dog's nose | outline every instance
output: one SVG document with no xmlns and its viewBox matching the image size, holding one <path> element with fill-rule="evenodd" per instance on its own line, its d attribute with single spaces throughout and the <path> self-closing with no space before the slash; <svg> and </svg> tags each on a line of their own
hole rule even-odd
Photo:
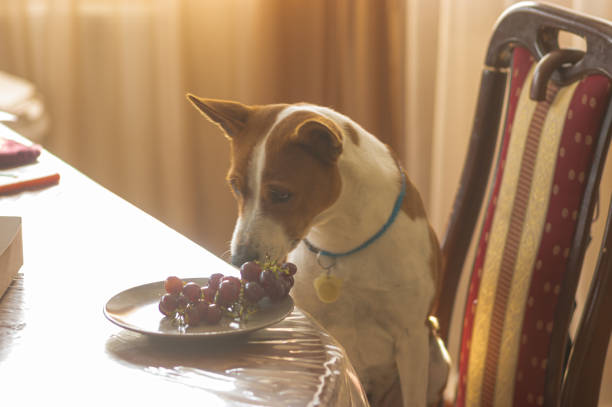
<svg viewBox="0 0 612 407">
<path fill-rule="evenodd" d="M 247 261 L 256 260 L 259 258 L 257 252 L 247 245 L 240 245 L 235 248 L 237 249 L 231 254 L 231 263 L 235 266 L 239 267 Z"/>
</svg>

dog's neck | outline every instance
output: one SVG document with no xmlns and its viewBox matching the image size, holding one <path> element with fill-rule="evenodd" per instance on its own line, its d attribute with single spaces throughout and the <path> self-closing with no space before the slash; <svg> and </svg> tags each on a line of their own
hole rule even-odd
<svg viewBox="0 0 612 407">
<path fill-rule="evenodd" d="M 352 124 L 359 132 L 359 146 L 346 139 L 343 151 L 338 163 L 342 180 L 342 191 L 337 201 L 315 219 L 307 238 L 312 244 L 325 251 L 340 253 L 354 249 L 376 234 L 388 220 L 401 188 L 401 178 L 397 163 L 390 155 L 387 147 L 353 122 Z"/>
</svg>

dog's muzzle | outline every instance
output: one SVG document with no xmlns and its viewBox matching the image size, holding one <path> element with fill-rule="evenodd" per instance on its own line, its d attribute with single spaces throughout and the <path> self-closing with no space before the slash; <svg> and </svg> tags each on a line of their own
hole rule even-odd
<svg viewBox="0 0 612 407">
<path fill-rule="evenodd" d="M 243 264 L 248 261 L 256 260 L 260 260 L 258 252 L 248 245 L 238 245 L 231 255 L 231 262 L 234 266 L 239 267 Z"/>
</svg>

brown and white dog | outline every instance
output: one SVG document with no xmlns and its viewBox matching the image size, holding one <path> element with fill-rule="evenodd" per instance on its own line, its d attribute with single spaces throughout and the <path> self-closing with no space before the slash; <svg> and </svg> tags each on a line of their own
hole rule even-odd
<svg viewBox="0 0 612 407">
<path fill-rule="evenodd" d="M 391 405 L 403 398 L 403 406 L 423 406 L 438 398 L 446 380 L 448 368 L 426 322 L 437 292 L 440 257 L 438 242 L 427 220 L 419 193 L 402 172 L 388 147 L 347 117 L 327 108 L 307 104 L 250 106 L 234 102 L 200 98 L 189 94 L 188 99 L 209 119 L 221 127 L 231 144 L 231 163 L 227 178 L 238 203 L 238 217 L 231 244 L 232 263 L 238 266 L 248 260 L 269 258 L 280 261 L 288 258 L 300 268 L 291 294 L 297 305 L 310 314 L 330 332 L 345 348 L 373 405 Z M 313 281 L 328 272 L 335 282 L 341 282 L 337 298 L 322 302 L 315 293 Z M 333 253 L 353 253 L 339 257 L 317 255 L 315 247 Z M 393 218 L 394 206 L 401 208 Z M 353 251 L 369 241 L 366 247 Z M 324 268 L 333 265 L 327 272 Z"/>
</svg>

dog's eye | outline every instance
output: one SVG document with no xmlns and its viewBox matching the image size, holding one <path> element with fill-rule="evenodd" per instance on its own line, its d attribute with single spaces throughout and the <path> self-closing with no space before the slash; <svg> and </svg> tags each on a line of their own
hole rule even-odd
<svg viewBox="0 0 612 407">
<path fill-rule="evenodd" d="M 284 189 L 278 188 L 270 188 L 269 190 L 269 194 L 271 198 L 272 201 L 275 202 L 279 203 L 286 202 L 291 198 L 292 194 L 288 191 Z"/>
<path fill-rule="evenodd" d="M 229 180 L 229 184 L 232 190 L 236 196 L 241 196 L 240 183 L 237 178 L 233 178 Z"/>
</svg>

